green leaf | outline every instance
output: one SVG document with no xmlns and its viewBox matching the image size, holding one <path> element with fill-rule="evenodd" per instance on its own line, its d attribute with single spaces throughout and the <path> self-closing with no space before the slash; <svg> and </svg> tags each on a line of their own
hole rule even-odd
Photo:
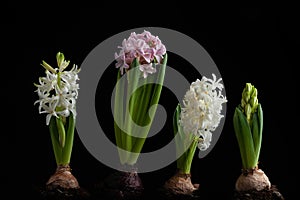
<svg viewBox="0 0 300 200">
<path fill-rule="evenodd" d="M 157 73 L 158 73 L 158 77 L 156 83 L 157 84 L 145 84 L 145 91 L 143 94 L 142 104 L 141 110 L 137 111 L 142 113 L 138 114 L 142 118 L 138 118 L 142 121 L 137 121 L 142 124 L 149 125 L 140 133 L 141 137 L 142 138 L 137 138 L 135 137 L 133 141 L 132 152 L 139 153 L 140 153 L 144 144 L 147 135 L 150 129 L 154 116 L 156 112 L 157 105 L 159 100 L 163 84 L 164 79 L 167 60 L 168 57 L 166 53 L 165 56 L 161 65 Z M 132 164 L 136 163 L 136 162 L 138 158 L 137 154 L 131 154 L 130 156 L 129 163 Z M 154 107 L 150 113 L 149 111 L 150 107 L 152 107 L 153 105 Z M 152 76 L 146 78 L 150 80 Z"/>
<path fill-rule="evenodd" d="M 179 122 L 181 110 L 181 106 L 182 105 L 178 104 L 173 115 L 173 130 L 175 138 L 176 152 L 177 155 L 176 156 L 178 157 L 176 163 L 177 161 L 177 168 L 183 170 L 184 170 L 185 163 L 187 158 L 187 154 L 186 151 L 183 151 L 184 146 L 182 142 L 183 137 L 183 133 L 184 134 L 180 125 L 178 122 Z M 183 152 L 182 155 L 179 156 L 179 152 L 180 153 Z"/>
<path fill-rule="evenodd" d="M 125 91 L 124 84 L 124 79 L 120 79 L 122 78 L 120 70 L 119 72 L 118 70 L 116 87 L 115 91 L 114 108 L 114 128 L 116 143 L 116 145 L 120 148 L 118 152 L 119 152 L 119 156 L 121 164 L 124 164 L 125 162 L 126 157 L 120 149 L 125 149 L 125 147 L 123 145 L 123 134 L 124 134 L 120 127 L 124 128 L 124 108 L 123 104 L 124 96 L 124 89 Z M 118 125 L 116 122 L 116 121 L 119 123 Z M 124 142 L 125 144 L 125 140 L 124 138 Z"/>
<path fill-rule="evenodd" d="M 244 147 L 244 141 L 240 123 L 239 124 L 239 120 L 238 109 L 240 108 L 236 108 L 234 113 L 233 120 L 234 129 L 235 133 L 238 143 L 241 157 L 242 161 L 243 168 L 246 168 L 247 165 L 246 160 L 246 154 L 243 147 Z"/>
<path fill-rule="evenodd" d="M 129 103 L 126 107 L 126 117 L 125 121 L 126 133 L 124 134 L 125 138 L 125 150 L 130 151 L 131 151 L 132 147 L 132 136 L 130 135 L 132 132 L 132 123 L 134 123 L 133 119 L 134 117 L 134 111 L 136 111 L 137 103 L 136 105 L 137 95 L 136 91 L 139 80 L 140 71 L 136 68 L 140 65 L 138 61 L 139 60 L 135 58 L 131 64 L 130 68 L 132 69 L 128 71 L 127 70 L 128 82 L 127 93 L 126 97 L 127 99 L 126 104 Z"/>
<path fill-rule="evenodd" d="M 174 134 L 175 136 L 178 132 L 178 128 L 179 124 L 178 124 L 181 111 L 181 106 L 182 105 L 178 104 L 173 115 L 173 128 Z"/>
<path fill-rule="evenodd" d="M 59 143 L 59 139 L 57 127 L 55 117 L 51 117 L 49 124 L 50 137 L 51 137 L 52 146 L 55 157 L 56 163 L 57 165 L 61 164 L 62 150 L 62 149 Z"/>
<path fill-rule="evenodd" d="M 140 105 L 138 106 L 137 115 L 137 119 L 136 123 L 141 126 L 143 126 L 143 128 L 139 130 L 138 135 L 139 133 L 139 137 L 133 137 L 132 135 L 132 149 L 131 151 L 135 153 L 140 153 L 143 146 L 145 140 L 150 128 L 150 124 L 149 124 L 153 118 L 152 115 L 154 114 L 149 114 L 150 102 L 151 95 L 153 91 L 153 84 L 144 84 L 142 88 L 143 92 L 142 91 L 142 96 L 139 103 L 136 105 Z M 152 77 L 147 77 L 146 81 L 147 80 L 148 80 Z M 136 132 L 136 129 L 132 131 Z M 131 156 L 137 156 L 135 155 L 137 154 L 133 155 Z"/>
<path fill-rule="evenodd" d="M 75 126 L 75 119 L 72 112 L 68 118 L 68 126 L 67 130 L 66 139 L 65 145 L 62 152 L 62 163 L 65 164 L 69 164 L 70 162 L 72 152 L 74 136 Z"/>
<path fill-rule="evenodd" d="M 197 139 L 194 135 L 193 140 L 191 144 L 186 153 L 186 159 L 184 165 L 183 172 L 187 174 L 191 173 L 190 172 L 191 167 L 194 156 L 195 153 L 197 148 L 198 142 L 198 137 Z"/>
<path fill-rule="evenodd" d="M 197 148 L 199 138 L 197 138 L 192 134 L 185 134 L 181 125 L 178 123 L 180 118 L 181 108 L 180 104 L 178 104 L 175 110 L 173 117 L 173 128 L 175 137 L 176 149 L 177 156 L 180 156 L 177 154 L 182 153 L 182 154 L 177 160 L 177 168 L 182 172 L 186 174 L 189 174 L 191 169 L 192 162 Z"/>
<path fill-rule="evenodd" d="M 263 121 L 263 112 L 260 104 L 258 104 L 257 112 L 255 112 L 253 116 L 252 127 L 253 138 L 254 144 L 256 163 L 258 163 L 258 161 L 260 153 L 262 139 Z"/>
<path fill-rule="evenodd" d="M 234 127 L 235 132 L 239 146 L 243 165 L 244 169 L 251 169 L 255 167 L 256 166 L 255 159 L 255 153 L 253 141 L 252 134 L 249 124 L 244 114 L 241 109 L 237 107 L 235 110 L 233 121 Z"/>
<path fill-rule="evenodd" d="M 178 158 L 177 160 L 177 164 L 178 168 L 183 168 L 179 166 L 183 166 L 185 161 L 187 158 L 187 151 L 188 149 L 185 144 L 186 142 L 188 143 L 187 139 L 188 139 L 186 134 L 184 132 L 182 127 L 179 123 L 180 116 L 181 112 L 181 106 L 182 105 L 178 104 L 173 115 L 173 130 L 175 138 L 176 152 Z M 181 154 L 183 155 L 180 155 Z"/>
</svg>

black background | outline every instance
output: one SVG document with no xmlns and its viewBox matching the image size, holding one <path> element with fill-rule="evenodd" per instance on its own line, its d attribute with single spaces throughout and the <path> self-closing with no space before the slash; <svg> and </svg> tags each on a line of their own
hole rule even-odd
<svg viewBox="0 0 300 200">
<path fill-rule="evenodd" d="M 4 59 L 5 69 L 10 71 L 4 75 L 8 80 L 3 88 L 2 100 L 5 111 L 3 127 L 3 137 L 1 148 L 1 181 L 3 191 L 13 196 L 44 184 L 55 169 L 55 161 L 52 151 L 48 128 L 45 123 L 45 115 L 38 115 L 38 106 L 33 104 L 37 97 L 33 83 L 37 81 L 44 71 L 40 64 L 42 60 L 55 64 L 55 56 L 58 51 L 63 52 L 67 59 L 79 66 L 91 50 L 104 40 L 119 32 L 138 27 L 163 27 L 179 31 L 200 43 L 214 60 L 223 78 L 228 101 L 226 119 L 222 135 L 214 148 L 205 158 L 199 159 L 195 157 L 192 167 L 192 178 L 195 183 L 199 183 L 202 191 L 208 199 L 231 199 L 235 182 L 240 173 L 241 163 L 238 146 L 233 130 L 232 119 L 234 109 L 239 103 L 242 90 L 246 82 L 252 82 L 258 90 L 258 97 L 264 112 L 264 130 L 260 161 L 260 166 L 268 176 L 272 184 L 277 185 L 283 195 L 289 200 L 293 194 L 293 168 L 291 160 L 292 146 L 290 142 L 296 134 L 294 117 L 297 107 L 296 81 L 293 77 L 298 66 L 293 64 L 298 54 L 293 49 L 299 45 L 298 32 L 296 31 L 297 15 L 294 11 L 280 6 L 272 7 L 254 6 L 226 7 L 186 5 L 177 5 L 172 8 L 163 7 L 157 3 L 136 9 L 129 6 L 125 7 L 117 4 L 112 6 L 70 8 L 60 4 L 48 10 L 46 5 L 36 9 L 25 9 L 21 6 L 17 8 L 10 5 L 10 17 L 3 17 L 5 28 L 4 27 L 5 52 L 9 54 Z M 87 151 L 76 134 L 71 162 L 74 173 L 82 187 L 88 188 L 93 184 L 105 177 L 112 170 L 98 161 Z M 140 175 L 146 187 L 150 188 L 162 184 L 175 172 L 175 163 L 160 170 Z M 165 129 L 166 139 L 159 133 L 159 139 L 146 142 L 145 149 L 158 148 L 162 146 L 164 141 L 172 137 L 170 127 L 167 123 Z M 169 101 L 172 93 L 166 90 L 162 96 L 161 103 L 171 113 L 177 102 Z M 102 92 L 98 91 L 97 97 L 103 96 L 103 102 L 97 101 L 96 105 L 99 109 L 104 102 L 108 88 Z M 102 118 L 108 130 L 112 130 L 110 118 Z M 194 74 L 186 73 L 188 80 L 194 81 Z M 101 110 L 99 116 L 111 115 Z"/>
</svg>

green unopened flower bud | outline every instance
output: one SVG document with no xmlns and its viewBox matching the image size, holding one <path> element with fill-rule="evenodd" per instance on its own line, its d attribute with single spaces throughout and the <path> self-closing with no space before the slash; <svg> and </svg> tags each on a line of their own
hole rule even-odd
<svg viewBox="0 0 300 200">
<path fill-rule="evenodd" d="M 257 98 L 251 98 L 250 101 L 250 103 L 252 107 L 256 105 L 258 101 L 257 102 Z M 255 110 L 254 109 L 254 111 L 255 111 Z"/>
<path fill-rule="evenodd" d="M 241 107 L 245 107 L 246 103 L 242 97 L 241 103 Z"/>
<path fill-rule="evenodd" d="M 256 108 L 258 104 L 257 93 L 257 89 L 255 88 L 253 88 L 250 101 L 251 106 L 254 107 L 256 106 Z"/>
<path fill-rule="evenodd" d="M 69 65 L 70 61 L 66 61 L 63 53 L 59 52 L 58 52 L 56 56 L 57 59 L 57 63 L 59 68 L 59 72 L 61 72 Z"/>
<path fill-rule="evenodd" d="M 62 67 L 61 66 L 65 59 L 64 54 L 60 52 L 58 52 L 56 56 L 58 67 Z"/>
<path fill-rule="evenodd" d="M 243 110 L 244 114 L 245 114 L 248 121 L 249 123 L 251 120 L 254 112 L 255 113 L 256 111 L 258 106 L 257 89 L 250 83 L 246 83 L 246 85 L 243 91 L 242 95 L 241 106 Z"/>
<path fill-rule="evenodd" d="M 248 121 L 250 121 L 251 117 L 252 111 L 251 105 L 248 103 L 247 103 L 244 109 L 244 112 L 246 116 Z"/>
</svg>

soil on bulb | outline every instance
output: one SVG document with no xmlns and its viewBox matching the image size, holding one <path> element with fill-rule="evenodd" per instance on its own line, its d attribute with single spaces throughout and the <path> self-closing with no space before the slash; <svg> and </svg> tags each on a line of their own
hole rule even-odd
<svg viewBox="0 0 300 200">
<path fill-rule="evenodd" d="M 43 200 L 87 200 L 91 199 L 91 197 L 90 193 L 86 190 L 82 188 L 71 188 L 65 189 L 67 188 L 62 188 L 58 186 L 58 187 L 51 189 L 49 189 L 45 187 L 39 189 L 39 195 L 38 199 Z"/>
<path fill-rule="evenodd" d="M 272 185 L 270 189 L 264 189 L 259 191 L 255 190 L 243 191 L 242 192 L 234 190 L 233 200 L 284 200 L 284 198 L 283 196 L 275 185 Z"/>
<path fill-rule="evenodd" d="M 137 171 L 124 172 L 122 171 L 116 171 L 112 173 L 102 181 L 96 184 L 93 190 L 92 191 L 93 195 L 97 198 L 98 197 L 102 199 L 126 200 L 138 200 L 143 199 L 144 189 L 142 182 Z"/>
</svg>

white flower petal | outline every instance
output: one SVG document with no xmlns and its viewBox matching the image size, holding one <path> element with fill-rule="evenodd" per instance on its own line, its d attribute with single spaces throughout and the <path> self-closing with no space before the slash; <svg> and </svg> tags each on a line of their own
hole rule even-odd
<svg viewBox="0 0 300 200">
<path fill-rule="evenodd" d="M 213 80 L 203 76 L 201 80 L 198 79 L 190 85 L 190 89 L 186 93 L 183 100 L 183 105 L 180 118 L 180 123 L 183 127 L 184 132 L 187 134 L 192 134 L 203 139 L 198 144 L 198 148 L 202 151 L 206 150 L 210 145 L 212 135 L 211 131 L 214 131 L 219 124 L 222 117 L 221 112 L 223 103 L 227 102 L 226 98 L 221 93 L 223 86 L 220 82 L 221 78 L 217 80 L 215 75 L 213 73 Z"/>
<path fill-rule="evenodd" d="M 56 117 L 61 116 L 68 117 L 71 111 L 76 116 L 76 99 L 78 95 L 79 84 L 77 84 L 78 79 L 79 81 L 78 74 L 80 70 L 77 67 L 77 65 L 73 65 L 72 69 L 68 71 L 62 71 L 60 75 L 61 78 L 60 81 L 57 80 L 58 78 L 57 74 L 55 74 L 46 70 L 46 76 L 39 78 L 39 84 L 40 85 L 36 84 L 37 89 L 36 91 L 39 97 L 39 100 L 35 101 L 34 104 L 39 104 L 39 113 L 47 113 L 46 120 L 46 124 L 49 125 L 50 120 L 52 116 Z M 67 67 L 68 62 L 64 62 L 61 69 Z M 60 85 L 57 83 L 60 82 Z"/>
</svg>

